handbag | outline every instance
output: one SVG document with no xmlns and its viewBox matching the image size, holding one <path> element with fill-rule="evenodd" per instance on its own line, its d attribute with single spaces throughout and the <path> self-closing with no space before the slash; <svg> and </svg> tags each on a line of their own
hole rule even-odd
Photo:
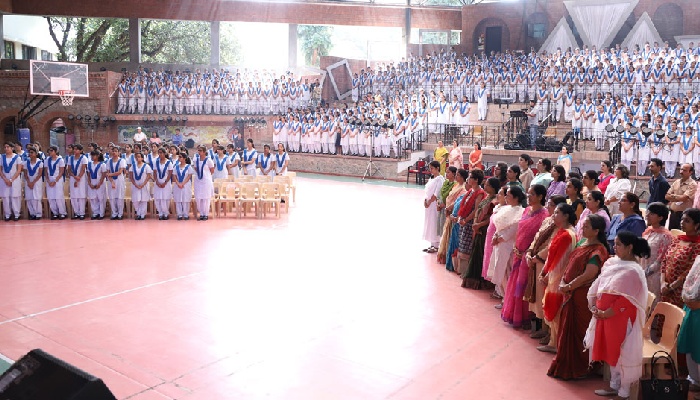
<svg viewBox="0 0 700 400">
<path fill-rule="evenodd" d="M 642 400 L 687 400 L 689 389 L 689 383 L 687 379 L 679 379 L 675 363 L 667 352 L 663 351 L 656 351 L 652 357 L 651 368 L 651 378 L 641 380 Z M 672 375 L 670 379 L 657 379 L 655 376 L 655 365 L 659 359 L 666 359 L 671 369 Z"/>
</svg>

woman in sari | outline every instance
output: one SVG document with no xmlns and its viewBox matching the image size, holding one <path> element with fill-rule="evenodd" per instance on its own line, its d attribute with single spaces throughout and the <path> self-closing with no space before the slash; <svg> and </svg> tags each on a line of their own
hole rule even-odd
<svg viewBox="0 0 700 400">
<path fill-rule="evenodd" d="M 463 168 L 463 155 L 462 150 L 459 146 L 456 138 L 452 143 L 452 148 L 449 153 L 449 165 L 458 169 Z"/>
<path fill-rule="evenodd" d="M 644 270 L 647 281 L 648 290 L 656 296 L 654 305 L 661 299 L 661 278 L 660 274 L 661 270 L 661 262 L 665 257 L 670 245 L 673 240 L 673 236 L 665 226 L 669 213 L 668 207 L 664 204 L 660 202 L 655 202 L 647 205 L 646 219 L 648 228 L 644 232 L 642 237 L 646 239 L 651 249 L 649 258 L 642 259 L 640 264 Z"/>
<path fill-rule="evenodd" d="M 682 294 L 682 298 L 685 304 L 684 307 L 685 315 L 680 330 L 678 338 L 678 353 L 686 353 L 686 360 L 691 383 L 696 386 L 700 383 L 700 342 L 697 337 L 700 337 L 700 257 L 695 261 L 684 283 Z M 694 398 L 698 399 L 700 396 L 696 394 Z"/>
<path fill-rule="evenodd" d="M 521 170 L 519 177 L 519 179 L 525 190 L 528 190 L 532 181 L 534 178 L 534 174 L 531 168 L 533 161 L 531 157 L 528 154 L 522 153 L 519 158 L 518 164 Z"/>
<path fill-rule="evenodd" d="M 472 227 L 474 232 L 473 249 L 469 262 L 462 275 L 462 287 L 468 287 L 474 289 L 481 289 L 484 285 L 484 280 L 482 276 L 482 270 L 485 246 L 485 236 L 492 212 L 495 205 L 493 202 L 500 187 L 498 180 L 494 178 L 489 178 L 484 186 L 484 189 L 487 195 L 476 207 L 476 212 Z"/>
<path fill-rule="evenodd" d="M 492 239 L 496 229 L 494 223 L 494 219 L 502 207 L 505 206 L 505 197 L 502 193 L 500 186 L 495 197 L 492 201 L 494 207 L 490 218 L 488 227 L 485 238 L 485 247 L 482 268 L 482 277 L 489 281 L 488 277 L 490 262 L 493 248 L 492 243 Z M 489 180 L 494 179 L 496 185 L 500 185 L 498 178 L 489 178 Z M 492 297 L 500 299 L 503 298 L 495 292 Z"/>
<path fill-rule="evenodd" d="M 528 206 L 522 216 L 517 228 L 517 233 L 513 250 L 513 257 L 512 266 L 506 289 L 501 316 L 503 320 L 509 323 L 516 329 L 520 328 L 531 329 L 528 304 L 524 299 L 524 293 L 527 285 L 529 268 L 525 256 L 527 251 L 544 220 L 548 215 L 545 205 L 546 190 L 544 186 L 536 184 L 531 186 L 527 194 L 527 202 Z M 510 187 L 509 195 L 521 193 L 518 187 Z"/>
<path fill-rule="evenodd" d="M 572 178 L 566 183 L 565 194 L 567 197 L 567 203 L 573 206 L 577 217 L 577 221 L 579 221 L 583 211 L 586 207 L 586 204 L 583 198 L 582 193 L 583 184 L 581 180 L 576 178 Z"/>
<path fill-rule="evenodd" d="M 446 219 L 446 212 L 445 210 L 447 197 L 451 192 L 455 184 L 455 177 L 457 169 L 453 167 L 448 167 L 445 174 L 445 179 L 441 187 L 436 200 L 438 216 L 437 223 L 437 233 L 441 238 L 444 232 L 444 227 Z M 439 258 L 439 251 L 438 256 Z"/>
<path fill-rule="evenodd" d="M 470 189 L 461 204 L 458 214 L 458 222 L 462 227 L 460 232 L 458 262 L 454 271 L 461 275 L 468 264 L 473 247 L 473 230 L 472 225 L 476 210 L 476 206 L 485 196 L 485 192 L 480 186 L 484 178 L 483 171 L 479 170 L 471 170 L 467 184 Z"/>
<path fill-rule="evenodd" d="M 593 315 L 584 339 L 584 347 L 590 351 L 589 361 L 605 361 L 610 367 L 611 377 L 610 388 L 594 391 L 597 396 L 615 396 L 619 399 L 629 399 L 631 384 L 639 380 L 642 375 L 643 347 L 642 328 L 645 318 L 648 293 L 646 282 L 642 269 L 636 261 L 636 257 L 649 257 L 649 247 L 646 240 L 626 231 L 620 231 L 615 240 L 615 252 L 617 256 L 610 259 L 602 266 L 600 275 L 593 283 L 588 292 L 588 305 Z"/>
<path fill-rule="evenodd" d="M 549 246 L 549 253 L 539 279 L 545 288 L 543 299 L 543 307 L 544 319 L 549 326 L 550 334 L 550 339 L 547 345 L 537 347 L 538 351 L 556 353 L 556 342 L 558 335 L 559 316 L 564 297 L 559 285 L 563 276 L 570 254 L 576 243 L 575 233 L 572 226 L 576 219 L 574 208 L 567 204 L 559 204 L 554 213 L 554 222 L 558 229 Z"/>
<path fill-rule="evenodd" d="M 589 374 L 589 357 L 584 352 L 583 342 L 592 314 L 588 307 L 587 295 L 591 284 L 597 276 L 601 267 L 608 257 L 607 244 L 605 230 L 605 220 L 600 216 L 593 214 L 587 217 L 583 225 L 583 241 L 571 253 L 560 286 L 564 299 L 559 322 L 559 332 L 557 340 L 557 351 L 548 371 L 549 376 L 566 380 L 583 378 Z"/>
<path fill-rule="evenodd" d="M 448 158 L 449 152 L 444 146 L 443 141 L 438 141 L 438 147 L 435 149 L 433 157 L 435 161 L 439 161 L 440 165 L 439 173 L 444 176 L 446 171 L 446 169 L 448 162 Z"/>
<path fill-rule="evenodd" d="M 453 232 L 453 222 L 452 217 L 457 199 L 461 197 L 466 191 L 464 185 L 468 174 L 466 170 L 462 169 L 457 169 L 455 175 L 455 183 L 449 193 L 445 198 L 445 204 L 444 214 L 446 215 L 446 219 L 442 233 L 440 244 L 438 249 L 437 258 L 438 263 L 446 264 L 448 256 L 448 250 L 450 242 L 451 233 Z M 449 175 L 454 167 L 449 167 L 448 170 L 447 175 Z"/>
<path fill-rule="evenodd" d="M 492 238 L 492 247 L 493 247 L 487 279 L 491 281 L 495 286 L 496 294 L 502 298 L 505 294 L 506 285 L 508 280 L 508 274 L 510 267 L 510 262 L 519 222 L 522 218 L 523 210 L 520 204 L 520 199 L 523 195 L 522 191 L 518 188 L 513 188 L 511 193 L 507 187 L 502 187 L 501 192 L 505 199 L 506 204 L 499 210 L 498 215 L 494 218 L 495 232 Z"/>
<path fill-rule="evenodd" d="M 604 196 L 599 190 L 594 192 L 589 192 L 585 198 L 586 209 L 584 209 L 580 216 L 575 229 L 578 241 L 582 238 L 583 224 L 588 216 L 592 214 L 599 215 L 605 220 L 606 224 L 605 232 L 608 232 L 610 227 L 610 217 L 604 202 Z"/>
<path fill-rule="evenodd" d="M 475 169 L 479 169 L 484 170 L 484 166 L 482 163 L 482 156 L 483 158 L 480 142 L 475 142 L 473 151 L 469 155 L 469 165 L 470 171 Z"/>
<path fill-rule="evenodd" d="M 449 238 L 449 242 L 446 257 L 446 269 L 451 272 L 455 272 L 455 266 L 458 265 L 458 250 L 461 228 L 461 226 L 457 223 L 458 219 L 458 212 L 462 202 L 466 195 L 466 192 L 456 199 L 453 210 L 449 218 L 452 228 Z"/>
<path fill-rule="evenodd" d="M 566 173 L 564 169 L 561 165 L 554 165 L 551 172 L 552 181 L 548 187 L 547 194 L 547 200 L 553 195 L 565 195 L 566 183 Z"/>
<path fill-rule="evenodd" d="M 541 339 L 543 344 L 547 344 L 549 341 L 548 333 L 549 334 L 548 326 L 542 323 L 544 316 L 542 308 L 542 304 L 544 293 L 544 286 L 537 278 L 541 273 L 547 258 L 548 250 L 551 241 L 557 229 L 553 219 L 553 215 L 558 204 L 566 203 L 566 197 L 559 195 L 554 195 L 546 203 L 548 215 L 543 221 L 541 226 L 527 252 L 527 262 L 529 267 L 528 274 L 528 283 L 524 294 L 524 298 L 529 304 L 529 311 L 534 313 L 535 331 L 529 336 L 534 339 Z"/>
<path fill-rule="evenodd" d="M 674 238 L 669 247 L 665 257 L 661 261 L 661 301 L 667 302 L 675 305 L 679 307 L 683 307 L 683 301 L 681 297 L 682 288 L 686 277 L 692 266 L 696 257 L 700 254 L 700 210 L 691 207 L 683 212 L 681 220 L 681 228 L 684 234 Z"/>
</svg>

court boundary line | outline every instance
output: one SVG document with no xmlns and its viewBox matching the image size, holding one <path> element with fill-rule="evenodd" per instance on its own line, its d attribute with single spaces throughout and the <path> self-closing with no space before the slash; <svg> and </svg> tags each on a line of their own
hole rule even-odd
<svg viewBox="0 0 700 400">
<path fill-rule="evenodd" d="M 114 293 L 104 295 L 81 301 L 76 302 L 46 310 L 2 321 L 0 321 L 0 326 L 11 323 L 20 321 L 25 319 L 43 315 L 53 312 L 62 310 L 89 303 L 101 300 L 118 296 L 124 294 L 160 285 L 191 277 L 202 274 L 204 272 L 196 272 L 189 274 L 180 276 L 165 280 L 144 285 Z"/>
</svg>

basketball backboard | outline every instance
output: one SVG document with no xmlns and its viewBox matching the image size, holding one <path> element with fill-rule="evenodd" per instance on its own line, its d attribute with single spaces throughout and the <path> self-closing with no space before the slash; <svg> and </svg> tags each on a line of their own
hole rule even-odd
<svg viewBox="0 0 700 400">
<path fill-rule="evenodd" d="M 88 64 L 31 60 L 30 65 L 30 92 L 32 95 L 55 96 L 59 96 L 59 91 L 72 90 L 75 97 L 89 97 L 88 70 Z"/>
</svg>

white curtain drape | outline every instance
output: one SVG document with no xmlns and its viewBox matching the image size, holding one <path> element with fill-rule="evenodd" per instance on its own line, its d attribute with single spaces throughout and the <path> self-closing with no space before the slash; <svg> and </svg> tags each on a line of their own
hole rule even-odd
<svg viewBox="0 0 700 400">
<path fill-rule="evenodd" d="M 577 26 L 578 31 L 587 36 L 591 46 L 595 46 L 599 49 L 605 45 L 608 38 L 611 34 L 614 35 L 613 31 L 617 25 L 617 23 L 624 11 L 628 6 L 625 4 L 619 4 L 595 5 L 578 5 L 571 8 L 570 11 L 572 17 L 581 22 L 581 26 Z"/>
<path fill-rule="evenodd" d="M 545 51 L 549 54 L 552 54 L 556 52 L 558 48 L 564 53 L 569 47 L 573 49 L 577 47 L 573 35 L 564 17 L 562 19 L 550 34 L 541 47 L 540 52 Z"/>
<path fill-rule="evenodd" d="M 641 48 L 643 48 L 645 43 L 653 44 L 655 42 L 661 43 L 662 40 L 651 19 L 646 11 L 640 18 L 622 43 L 622 48 L 627 47 L 632 50 L 636 44 Z"/>
</svg>

